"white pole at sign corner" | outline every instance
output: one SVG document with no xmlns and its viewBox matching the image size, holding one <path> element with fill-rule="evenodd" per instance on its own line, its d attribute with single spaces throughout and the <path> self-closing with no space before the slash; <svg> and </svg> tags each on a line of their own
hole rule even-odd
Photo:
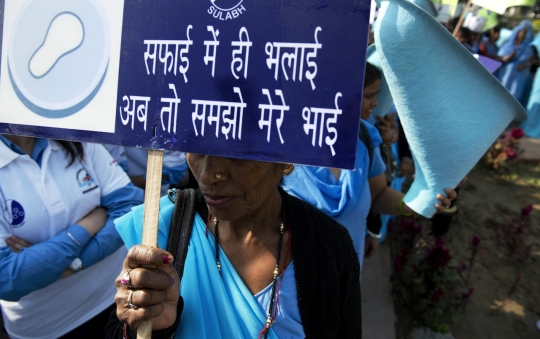
<svg viewBox="0 0 540 339">
<path fill-rule="evenodd" d="M 377 12 L 378 12 L 377 4 L 376 4 L 375 0 L 371 0 L 370 15 L 370 24 L 371 24 L 375 21 Z"/>
</svg>

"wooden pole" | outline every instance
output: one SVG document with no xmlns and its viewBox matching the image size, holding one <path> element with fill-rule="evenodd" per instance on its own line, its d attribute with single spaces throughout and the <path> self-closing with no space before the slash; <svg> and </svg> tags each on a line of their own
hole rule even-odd
<svg viewBox="0 0 540 339">
<path fill-rule="evenodd" d="M 146 177 L 144 218 L 142 244 L 151 247 L 157 247 L 157 242 L 160 199 L 162 177 L 163 151 L 159 150 L 149 150 L 148 157 Z M 152 333 L 152 320 L 140 324 L 137 330 L 137 339 L 151 339 Z"/>
<path fill-rule="evenodd" d="M 457 36 L 456 35 L 463 23 L 466 13 L 468 12 L 472 5 L 472 0 L 468 0 L 468 2 L 463 11 L 458 22 L 455 27 L 453 32 L 453 36 Z"/>
</svg>

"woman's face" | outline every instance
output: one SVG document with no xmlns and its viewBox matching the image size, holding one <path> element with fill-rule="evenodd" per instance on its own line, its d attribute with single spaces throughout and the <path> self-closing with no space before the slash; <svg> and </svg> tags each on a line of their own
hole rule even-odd
<svg viewBox="0 0 540 339">
<path fill-rule="evenodd" d="M 516 45 L 517 45 L 521 44 L 524 40 L 526 36 L 527 30 L 528 29 L 524 28 L 523 29 L 519 31 L 516 37 L 515 44 Z"/>
<path fill-rule="evenodd" d="M 236 159 L 188 153 L 186 157 L 189 165 L 198 183 L 211 214 L 220 220 L 227 221 L 234 221 L 254 215 L 262 211 L 266 207 L 271 206 L 275 198 L 279 199 L 279 193 L 277 188 L 281 181 L 284 165 L 275 163 Z"/>
<path fill-rule="evenodd" d="M 469 43 L 469 39 L 463 35 L 464 34 L 460 31 L 458 31 L 455 36 L 458 41 L 462 44 L 466 44 Z"/>
<path fill-rule="evenodd" d="M 491 29 L 490 34 L 490 39 L 492 42 L 496 42 L 499 38 L 500 36 L 500 32 L 498 31 L 494 31 L 496 30 Z"/>
<path fill-rule="evenodd" d="M 379 79 L 364 88 L 363 95 L 361 110 L 361 118 L 365 120 L 369 118 L 372 113 L 373 109 L 378 106 L 377 94 L 379 93 L 380 89 L 380 85 L 381 81 Z"/>
</svg>

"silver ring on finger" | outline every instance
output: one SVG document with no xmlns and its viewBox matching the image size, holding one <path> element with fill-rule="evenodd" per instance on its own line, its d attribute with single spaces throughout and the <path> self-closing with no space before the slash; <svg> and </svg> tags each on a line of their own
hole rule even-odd
<svg viewBox="0 0 540 339">
<path fill-rule="evenodd" d="M 128 269 L 123 277 L 122 276 L 121 282 L 122 284 L 127 286 L 129 288 L 133 288 L 132 284 L 131 283 L 130 272 L 132 271 L 130 268 L 129 271 Z"/>
<path fill-rule="evenodd" d="M 132 297 L 135 290 L 131 290 L 128 296 L 127 300 L 128 306 L 130 309 L 137 310 L 139 307 L 136 305 L 132 303 Z"/>
</svg>

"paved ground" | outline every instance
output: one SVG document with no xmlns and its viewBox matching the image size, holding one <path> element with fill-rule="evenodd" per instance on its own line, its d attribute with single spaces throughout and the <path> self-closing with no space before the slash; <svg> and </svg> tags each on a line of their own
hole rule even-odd
<svg viewBox="0 0 540 339">
<path fill-rule="evenodd" d="M 520 158 L 522 161 L 529 162 L 533 162 L 540 163 L 540 139 L 535 139 L 527 137 L 523 137 L 522 140 L 521 145 L 524 151 L 524 152 Z"/>
<path fill-rule="evenodd" d="M 379 249 L 375 257 L 365 260 L 362 275 L 362 306 L 363 328 L 363 337 L 371 339 L 395 339 L 395 317 L 390 278 L 391 274 L 391 260 L 389 246 L 384 243 Z M 520 158 L 521 161 L 540 164 L 540 139 L 535 139 L 527 137 L 522 138 L 521 146 L 524 152 Z"/>
<path fill-rule="evenodd" d="M 393 298 L 391 292 L 392 289 L 390 280 L 391 270 L 391 259 L 389 246 L 385 243 L 382 243 L 374 257 L 364 260 L 364 264 L 362 274 L 362 310 L 363 332 L 363 338 L 374 339 L 395 339 L 395 323 L 396 319 L 394 309 Z"/>
</svg>

